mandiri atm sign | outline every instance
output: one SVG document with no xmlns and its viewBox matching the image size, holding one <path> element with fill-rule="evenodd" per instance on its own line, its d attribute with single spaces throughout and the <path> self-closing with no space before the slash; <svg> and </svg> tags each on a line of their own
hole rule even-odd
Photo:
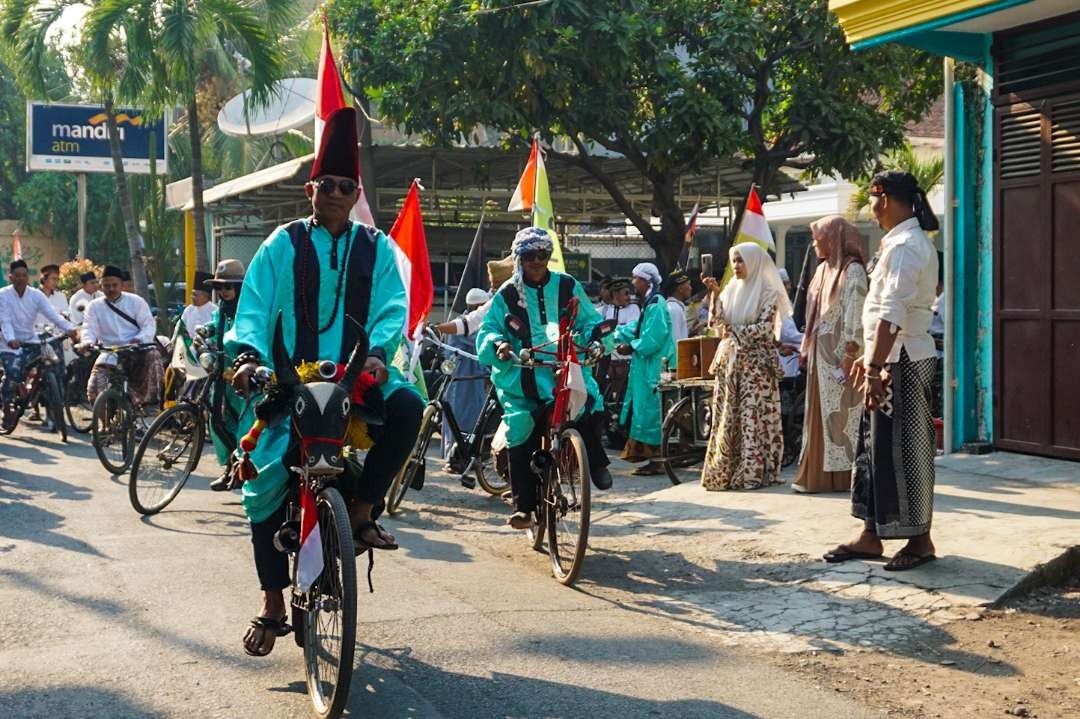
<svg viewBox="0 0 1080 719">
<path fill-rule="evenodd" d="M 28 171 L 38 170 L 82 173 L 114 171 L 111 155 L 105 112 L 103 106 L 50 104 L 27 102 L 26 166 Z M 124 170 L 134 174 L 150 174 L 150 133 L 156 134 L 157 173 L 167 175 L 167 118 L 152 119 L 140 110 L 130 109 L 118 109 L 117 119 Z"/>
</svg>

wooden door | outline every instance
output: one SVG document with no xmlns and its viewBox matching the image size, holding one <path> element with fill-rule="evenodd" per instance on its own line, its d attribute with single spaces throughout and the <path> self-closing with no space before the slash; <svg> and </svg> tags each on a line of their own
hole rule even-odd
<svg viewBox="0 0 1080 719">
<path fill-rule="evenodd" d="M 994 405 L 995 445 L 1002 449 L 1080 460 L 1080 93 L 1006 105 L 996 110 L 995 134 L 994 303 Z"/>
</svg>

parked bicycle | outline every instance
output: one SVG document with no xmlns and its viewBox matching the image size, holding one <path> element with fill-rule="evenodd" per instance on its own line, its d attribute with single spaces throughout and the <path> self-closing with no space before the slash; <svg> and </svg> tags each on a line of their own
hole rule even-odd
<svg viewBox="0 0 1080 719">
<path fill-rule="evenodd" d="M 561 584 L 573 585 L 580 573 L 586 551 L 590 524 L 591 498 L 591 480 L 586 446 L 572 415 L 572 375 L 583 367 L 595 365 L 606 353 L 600 340 L 615 329 L 615 322 L 610 320 L 598 324 L 587 346 L 576 343 L 573 331 L 579 304 L 575 296 L 560 314 L 558 339 L 525 349 L 510 357 L 523 368 L 548 367 L 555 373 L 554 401 L 543 411 L 541 419 L 545 428 L 540 448 L 532 457 L 531 467 L 538 480 L 538 501 L 532 528 L 525 530 L 534 550 L 540 551 L 546 538 L 553 574 Z M 528 329 L 518 317 L 508 313 L 504 320 L 509 333 L 525 343 L 532 341 Z"/>
<path fill-rule="evenodd" d="M 114 475 L 123 475 L 130 466 L 139 438 L 138 433 L 145 430 L 144 408 L 136 405 L 131 398 L 125 365 L 134 356 L 157 348 L 156 343 L 132 344 L 113 347 L 99 346 L 97 352 L 112 355 L 115 359 L 106 361 L 109 368 L 108 387 L 97 396 L 93 404 L 91 437 L 95 451 L 103 467 Z M 99 366 L 103 362 L 99 356 Z"/>
<path fill-rule="evenodd" d="M 51 326 L 39 333 L 37 342 L 25 342 L 20 350 L 26 363 L 25 378 L 16 388 L 15 394 L 4 409 L 4 416 L 0 426 L 0 435 L 9 435 L 14 431 L 27 408 L 43 405 L 49 426 L 60 435 L 62 441 L 67 442 L 67 425 L 65 419 L 63 395 L 61 391 L 62 381 L 62 358 L 64 336 L 54 336 Z"/>
<path fill-rule="evenodd" d="M 475 473 L 477 482 L 483 490 L 494 496 L 499 496 L 509 489 L 509 477 L 505 467 L 497 468 L 492 449 L 492 442 L 502 417 L 502 408 L 495 396 L 493 386 L 488 388 L 484 405 L 473 426 L 468 432 L 463 431 L 454 413 L 451 403 L 444 399 L 447 391 L 453 382 L 481 380 L 483 376 L 455 377 L 459 356 L 476 359 L 474 355 L 444 343 L 429 328 L 423 339 L 425 344 L 439 349 L 442 353 L 436 357 L 437 370 L 434 383 L 429 386 L 430 399 L 424 412 L 414 448 L 388 490 L 386 504 L 388 513 L 395 514 L 419 472 L 425 468 L 427 450 L 434 433 L 442 430 L 444 418 L 452 436 L 444 439 L 453 442 L 453 451 L 448 459 L 450 466 L 464 478 L 471 472 Z"/>
<path fill-rule="evenodd" d="M 185 375 L 187 380 L 175 404 L 164 411 L 154 420 L 137 446 L 131 465 L 129 480 L 129 499 L 134 509 L 140 514 L 151 515 L 161 511 L 175 499 L 199 464 L 205 442 L 210 403 L 209 396 L 210 389 L 223 372 L 224 354 L 214 338 L 212 326 L 197 327 L 192 343 L 192 350 L 198 358 L 198 366 L 189 366 Z"/>
</svg>

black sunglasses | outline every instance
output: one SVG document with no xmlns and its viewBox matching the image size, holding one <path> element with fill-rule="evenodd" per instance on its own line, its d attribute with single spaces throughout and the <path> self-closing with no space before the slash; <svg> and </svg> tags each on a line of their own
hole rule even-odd
<svg viewBox="0 0 1080 719">
<path fill-rule="evenodd" d="M 551 252 L 541 251 L 530 251 L 522 254 L 522 259 L 524 262 L 547 261 L 551 256 Z"/>
<path fill-rule="evenodd" d="M 341 195 L 350 195 L 357 190 L 358 183 L 350 179 L 343 179 L 339 181 L 326 177 L 312 183 L 317 186 L 320 192 L 327 194 L 332 193 L 336 188 Z"/>
</svg>

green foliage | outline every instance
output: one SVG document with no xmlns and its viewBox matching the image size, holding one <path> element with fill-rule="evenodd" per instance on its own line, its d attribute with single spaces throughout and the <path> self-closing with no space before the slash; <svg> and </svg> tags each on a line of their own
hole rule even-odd
<svg viewBox="0 0 1080 719">
<path fill-rule="evenodd" d="M 523 144 L 534 131 L 549 143 L 558 136 L 570 137 L 578 150 L 572 159 L 594 174 L 667 265 L 678 250 L 685 222 L 675 197 L 679 177 L 717 158 L 740 158 L 766 192 L 775 186 L 778 170 L 787 163 L 816 172 L 853 176 L 869 169 L 879 154 L 902 143 L 905 123 L 918 119 L 941 93 L 940 61 L 909 48 L 887 47 L 854 54 L 824 0 L 558 0 L 539 5 L 522 5 L 516 0 L 331 0 L 327 7 L 335 34 L 346 43 L 345 59 L 352 77 L 361 82 L 384 116 L 407 132 L 421 134 L 437 144 L 461 140 L 483 125 L 504 132 L 510 144 Z M 605 176 L 591 156 L 603 150 L 626 156 L 653 191 L 653 214 L 660 216 L 660 231 L 627 202 L 612 178 Z"/>
<path fill-rule="evenodd" d="M 866 173 L 853 180 L 858 189 L 850 200 L 849 213 L 856 217 L 860 211 L 869 206 L 869 185 L 873 175 L 879 172 L 896 170 L 911 173 L 916 179 L 920 187 L 929 194 L 944 182 L 945 165 L 944 156 L 937 154 L 926 159 L 918 155 L 910 144 L 905 143 L 901 148 L 889 152 L 877 163 L 872 172 Z"/>
</svg>

